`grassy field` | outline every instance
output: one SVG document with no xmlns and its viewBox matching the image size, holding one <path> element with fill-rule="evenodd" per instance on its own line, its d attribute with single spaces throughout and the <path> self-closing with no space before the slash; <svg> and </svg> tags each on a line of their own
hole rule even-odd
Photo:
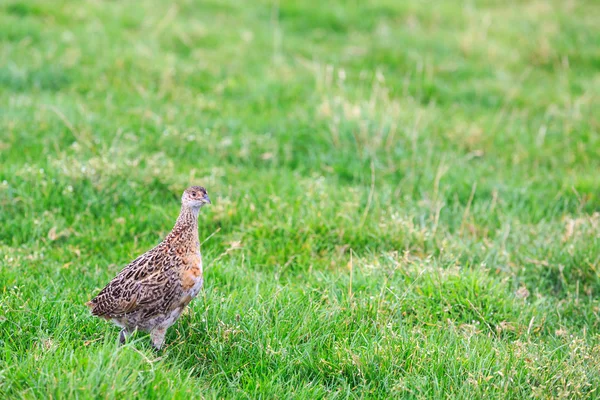
<svg viewBox="0 0 600 400">
<path fill-rule="evenodd" d="M 0 9 L 0 398 L 427 398 L 600 398 L 600 4 L 596 1 L 250 1 L 50 1 L 3 0 Z M 183 188 L 197 183 L 207 187 L 214 205 L 202 209 L 200 233 L 205 262 L 205 290 L 168 334 L 165 350 L 156 354 L 143 333 L 124 346 L 117 345 L 118 328 L 91 316 L 84 304 L 130 260 L 158 243 L 174 224 Z"/>
</svg>

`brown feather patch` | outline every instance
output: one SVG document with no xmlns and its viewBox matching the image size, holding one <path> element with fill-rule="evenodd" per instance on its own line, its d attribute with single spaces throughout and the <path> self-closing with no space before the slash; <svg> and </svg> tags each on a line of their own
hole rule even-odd
<svg viewBox="0 0 600 400">
<path fill-rule="evenodd" d="M 182 279 L 182 285 L 183 289 L 187 291 L 188 290 L 192 288 L 195 284 L 197 279 L 201 274 L 202 272 L 200 268 L 196 267 L 185 271 L 183 274 Z"/>
</svg>

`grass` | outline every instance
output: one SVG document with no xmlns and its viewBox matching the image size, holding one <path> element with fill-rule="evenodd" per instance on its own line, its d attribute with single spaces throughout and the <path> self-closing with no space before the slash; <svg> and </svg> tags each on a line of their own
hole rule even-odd
<svg viewBox="0 0 600 400">
<path fill-rule="evenodd" d="M 417 1 L 190 1 L 3 1 L 0 8 L 0 398 L 598 398 L 600 383 L 600 79 L 600 5 L 594 1 L 427 2 Z M 165 351 L 155 355 L 143 333 L 123 347 L 117 345 L 118 329 L 90 316 L 84 304 L 130 260 L 156 244 L 169 231 L 177 215 L 181 191 L 192 183 L 206 185 L 214 205 L 201 210 L 201 234 L 205 262 L 205 290 L 168 334 Z"/>
</svg>

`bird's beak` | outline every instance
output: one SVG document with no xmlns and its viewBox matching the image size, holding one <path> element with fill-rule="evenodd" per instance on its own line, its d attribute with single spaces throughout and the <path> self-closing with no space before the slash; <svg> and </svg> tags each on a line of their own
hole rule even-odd
<svg viewBox="0 0 600 400">
<path fill-rule="evenodd" d="M 203 198 L 204 203 L 208 204 L 212 204 L 210 198 L 209 199 L 208 195 L 205 195 Z"/>
</svg>

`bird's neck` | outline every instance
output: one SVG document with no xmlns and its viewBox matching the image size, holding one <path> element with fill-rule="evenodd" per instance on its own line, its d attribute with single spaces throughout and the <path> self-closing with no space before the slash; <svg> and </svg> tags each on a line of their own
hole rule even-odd
<svg viewBox="0 0 600 400">
<path fill-rule="evenodd" d="M 183 205 L 174 227 L 169 235 L 165 238 L 165 242 L 177 243 L 180 245 L 186 244 L 190 246 L 190 250 L 193 250 L 199 246 L 198 227 L 198 218 L 199 208 L 195 208 L 184 206 Z"/>
<path fill-rule="evenodd" d="M 199 209 L 198 207 L 191 207 L 182 205 L 180 213 L 176 222 L 176 226 L 179 225 L 184 225 L 186 226 L 193 225 L 193 227 L 197 228 Z"/>
</svg>

